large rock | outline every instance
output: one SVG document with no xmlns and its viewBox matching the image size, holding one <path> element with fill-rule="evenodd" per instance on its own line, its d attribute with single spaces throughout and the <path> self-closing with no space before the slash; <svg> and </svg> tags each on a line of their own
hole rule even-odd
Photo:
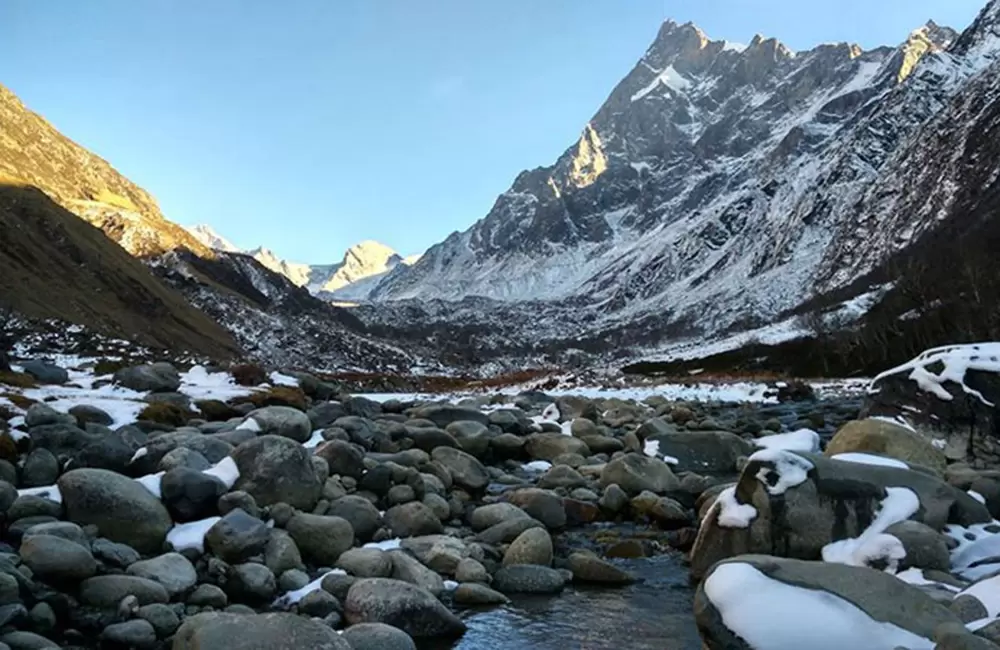
<svg viewBox="0 0 1000 650">
<path fill-rule="evenodd" d="M 446 429 L 455 439 L 460 449 L 478 458 L 483 458 L 489 449 L 492 436 L 488 427 L 480 422 L 460 421 L 448 425 Z"/>
<path fill-rule="evenodd" d="M 475 532 L 482 531 L 504 521 L 520 518 L 529 518 L 529 516 L 524 510 L 511 503 L 499 502 L 478 507 L 470 514 L 470 524 Z"/>
<path fill-rule="evenodd" d="M 553 492 L 536 488 L 524 488 L 507 493 L 504 497 L 511 503 L 518 507 L 531 517 L 541 522 L 548 528 L 553 530 L 563 528 L 567 522 L 567 515 L 563 503 L 563 499 Z"/>
<path fill-rule="evenodd" d="M 171 364 L 163 362 L 156 363 L 121 369 L 115 373 L 113 379 L 114 383 L 136 391 L 145 392 L 176 392 L 181 384 L 179 373 Z"/>
<path fill-rule="evenodd" d="M 425 566 L 416 558 L 401 550 L 388 551 L 393 567 L 391 577 L 417 586 L 427 591 L 436 597 L 440 597 L 444 590 L 444 585 L 442 577 L 432 570 Z"/>
<path fill-rule="evenodd" d="M 225 648 L 237 648 L 244 650 L 351 650 L 351 645 L 327 625 L 294 614 L 278 613 L 247 615 L 213 612 L 198 614 L 186 619 L 177 632 L 171 650 L 219 650 Z"/>
<path fill-rule="evenodd" d="M 430 508 L 421 502 L 415 501 L 392 507 L 385 514 L 385 521 L 395 536 L 400 538 L 437 534 L 443 532 L 443 528 L 441 522 Z"/>
<path fill-rule="evenodd" d="M 348 495 L 335 500 L 330 505 L 327 510 L 327 515 L 341 517 L 350 523 L 359 541 L 366 543 L 371 540 L 382 524 L 382 516 L 377 508 L 369 501 L 362 497 L 354 495 Z"/>
<path fill-rule="evenodd" d="M 304 556 L 323 566 L 334 566 L 341 554 L 352 547 L 355 535 L 351 524 L 345 519 L 335 516 L 324 516 L 301 513 L 297 513 L 287 522 L 286 529 Z"/>
<path fill-rule="evenodd" d="M 579 552 L 570 555 L 567 564 L 573 575 L 575 581 L 614 585 L 626 585 L 635 582 L 635 578 L 630 574 L 622 569 L 591 554 Z"/>
<path fill-rule="evenodd" d="M 322 444 L 316 451 L 316 456 L 320 457 L 327 461 L 331 475 L 338 475 L 342 477 L 349 477 L 357 480 L 361 479 L 364 472 L 364 455 L 354 444 L 341 440 L 332 440 Z"/>
<path fill-rule="evenodd" d="M 637 495 L 645 491 L 661 494 L 679 489 L 680 483 L 669 466 L 662 461 L 632 452 L 611 461 L 605 465 L 601 473 L 600 480 L 601 485 L 606 487 L 612 484 L 616 484 L 631 495 Z"/>
<path fill-rule="evenodd" d="M 474 547 L 470 547 L 462 540 L 446 535 L 429 535 L 401 540 L 401 548 L 413 554 L 422 564 L 439 573 L 449 575 L 454 573 L 462 560 L 469 557 Z"/>
<path fill-rule="evenodd" d="M 97 570 L 97 564 L 88 548 L 72 541 L 51 535 L 42 535 L 29 536 L 24 540 L 19 551 L 23 563 L 29 567 L 33 573 L 45 580 L 60 581 L 79 581 L 93 576 Z"/>
<path fill-rule="evenodd" d="M 259 554 L 265 549 L 270 539 L 270 530 L 263 521 L 251 516 L 241 509 L 237 508 L 230 511 L 212 526 L 205 535 L 204 542 L 207 550 L 227 563 L 239 563 Z"/>
<path fill-rule="evenodd" d="M 942 451 L 934 447 L 929 439 L 900 425 L 878 419 L 853 420 L 841 427 L 830 441 L 825 452 L 827 456 L 852 452 L 880 454 L 929 468 L 943 476 L 948 461 Z"/>
<path fill-rule="evenodd" d="M 563 574 L 556 570 L 544 566 L 534 565 L 509 565 L 502 568 L 495 574 L 493 586 L 500 592 L 506 594 L 554 594 L 562 592 L 565 586 L 565 580 Z"/>
<path fill-rule="evenodd" d="M 169 601 L 169 595 L 165 588 L 159 583 L 145 578 L 123 575 L 106 575 L 89 578 L 81 583 L 79 593 L 80 599 L 84 604 L 103 609 L 115 609 L 126 596 L 134 596 L 137 600 L 139 605 L 144 605 L 156 603 L 165 603 Z"/>
<path fill-rule="evenodd" d="M 695 602 L 695 617 L 706 648 L 710 650 L 752 650 L 769 647 L 773 639 L 811 639 L 807 646 L 822 649 L 857 648 L 934 647 L 934 631 L 939 625 L 959 622 L 954 614 L 920 590 L 882 571 L 838 564 L 749 555 L 731 559 L 717 565 L 709 572 L 697 591 Z M 767 618 L 769 603 L 783 602 L 780 616 Z"/>
<path fill-rule="evenodd" d="M 746 554 L 764 554 L 808 560 L 821 560 L 823 547 L 832 542 L 859 536 L 872 522 L 892 488 L 908 488 L 919 498 L 919 507 L 910 518 L 940 531 L 947 524 L 969 525 L 988 522 L 992 519 L 986 507 L 964 492 L 927 473 L 902 468 L 837 461 L 821 455 L 782 451 L 757 453 L 744 467 L 730 499 L 720 499 L 708 509 L 691 554 L 691 573 L 696 578 L 703 576 L 713 564 L 729 557 Z"/>
<path fill-rule="evenodd" d="M 338 559 L 337 566 L 354 576 L 361 578 L 390 577 L 393 570 L 393 562 L 391 556 L 379 549 L 373 548 L 356 548 L 345 551 Z"/>
<path fill-rule="evenodd" d="M 141 484 L 126 477 L 106 470 L 94 469 L 78 469 L 65 473 L 58 482 L 68 520 L 81 525 L 96 525 L 100 535 L 114 541 L 126 544 L 143 553 L 154 553 L 161 550 L 167 533 L 173 525 L 170 515 L 162 503 Z"/>
<path fill-rule="evenodd" d="M 546 530 L 539 528 L 534 528 L 525 531 L 512 542 L 503 556 L 502 565 L 505 566 L 523 564 L 550 566 L 553 559 L 553 546 L 551 537 Z"/>
<path fill-rule="evenodd" d="M 60 385 L 69 382 L 69 375 L 67 370 L 55 364 L 39 360 L 29 360 L 21 363 L 23 372 L 33 377 L 38 383 L 45 384 L 55 384 Z"/>
<path fill-rule="evenodd" d="M 526 451 L 533 459 L 551 461 L 562 454 L 578 454 L 584 457 L 590 456 L 591 452 L 586 443 L 581 439 L 571 436 L 567 436 L 560 433 L 539 433 L 528 436 L 525 445 Z"/>
<path fill-rule="evenodd" d="M 262 435 L 274 435 L 288 438 L 300 443 L 305 442 L 311 437 L 312 425 L 308 416 L 303 412 L 289 406 L 268 406 L 251 412 L 247 417 L 255 422 L 260 428 Z"/>
<path fill-rule="evenodd" d="M 436 598 L 426 590 L 402 581 L 382 578 L 359 580 L 351 586 L 344 604 L 345 618 L 350 624 L 369 623 L 383 623 L 400 629 L 415 638 L 442 637 L 456 637 L 465 633 L 466 625 Z"/>
<path fill-rule="evenodd" d="M 1000 425 L 1000 374 L 997 361 L 1000 356 L 1000 343 L 960 345 L 928 350 L 912 361 L 879 375 L 872 383 L 862 415 L 900 418 L 912 425 L 928 441 L 943 441 L 945 455 L 951 460 L 965 460 L 977 468 L 1000 466 L 1000 440 L 997 435 Z"/>
<path fill-rule="evenodd" d="M 657 455 L 662 456 L 671 456 L 679 462 L 671 468 L 678 472 L 695 472 L 701 474 L 732 474 L 736 472 L 738 458 L 751 455 L 755 450 L 753 445 L 734 434 L 720 431 L 686 431 L 649 436 L 644 443 L 648 446 L 655 445 Z"/>
<path fill-rule="evenodd" d="M 416 645 L 410 636 L 398 628 L 380 623 L 361 623 L 344 630 L 342 637 L 349 643 L 352 650 L 416 650 Z"/>
<path fill-rule="evenodd" d="M 283 502 L 301 510 L 312 510 L 318 500 L 322 490 L 322 486 L 308 451 L 293 440 L 281 436 L 266 435 L 241 444 L 231 453 L 241 474 L 233 488 L 244 491 L 253 496 L 258 505 L 265 506 Z"/>
<path fill-rule="evenodd" d="M 151 559 L 138 562 L 128 567 L 127 574 L 155 581 L 164 586 L 170 596 L 174 597 L 182 594 L 195 586 L 198 577 L 195 568 L 187 558 L 177 553 L 169 553 Z"/>
<path fill-rule="evenodd" d="M 458 449 L 443 447 L 438 447 L 432 451 L 432 459 L 439 462 L 449 470 L 455 484 L 472 491 L 482 490 L 489 484 L 490 478 L 485 466 L 472 455 Z"/>
<path fill-rule="evenodd" d="M 478 410 L 447 405 L 436 405 L 419 408 L 410 413 L 412 419 L 424 419 L 434 423 L 437 427 L 445 428 L 454 422 L 467 421 L 477 422 L 484 425 L 490 425 L 489 416 Z"/>
<path fill-rule="evenodd" d="M 188 522 L 203 519 L 218 514 L 217 506 L 219 498 L 226 493 L 226 486 L 218 478 L 197 470 L 185 467 L 175 467 L 164 474 L 161 478 L 160 485 L 161 499 L 176 522 Z"/>
</svg>

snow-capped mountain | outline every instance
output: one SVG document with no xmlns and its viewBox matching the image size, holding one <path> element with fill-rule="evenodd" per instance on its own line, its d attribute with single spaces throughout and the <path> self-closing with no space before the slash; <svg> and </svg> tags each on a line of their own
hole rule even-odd
<svg viewBox="0 0 1000 650">
<path fill-rule="evenodd" d="M 241 252 L 240 249 L 233 244 L 227 239 L 218 233 L 210 226 L 206 224 L 201 224 L 184 228 L 208 248 L 224 252 Z"/>
<path fill-rule="evenodd" d="M 387 273 L 400 264 L 409 265 L 419 260 L 420 254 L 404 258 L 393 249 L 377 241 L 365 240 L 349 248 L 340 263 L 315 265 L 291 262 L 278 257 L 274 252 L 264 246 L 247 251 L 242 251 L 210 226 L 203 224 L 185 228 L 188 232 L 204 245 L 213 250 L 230 253 L 243 253 L 251 256 L 268 269 L 287 277 L 295 286 L 307 288 L 311 293 L 338 300 L 350 301 L 367 299 L 369 293 Z"/>
<path fill-rule="evenodd" d="M 744 49 L 710 39 L 693 24 L 664 23 L 652 45 L 584 128 L 579 140 L 551 166 L 522 172 L 483 220 L 431 248 L 415 266 L 394 268 L 370 294 L 377 300 L 490 298 L 513 304 L 528 300 L 563 305 L 577 323 L 582 309 L 593 314 L 585 326 L 591 333 L 655 319 L 658 328 L 700 335 L 767 324 L 813 295 L 848 284 L 921 234 L 916 215 L 896 211 L 890 187 L 897 188 L 913 149 L 927 146 L 922 128 L 943 115 L 952 100 L 972 83 L 998 73 L 992 63 L 1000 50 L 1000 1 L 994 0 L 964 34 L 930 23 L 914 31 L 901 45 L 865 51 L 851 44 L 826 44 L 795 53 L 776 40 L 756 35 Z M 942 206 L 918 206 L 922 224 L 947 215 Z M 890 215 L 895 228 L 882 227 Z"/>
</svg>

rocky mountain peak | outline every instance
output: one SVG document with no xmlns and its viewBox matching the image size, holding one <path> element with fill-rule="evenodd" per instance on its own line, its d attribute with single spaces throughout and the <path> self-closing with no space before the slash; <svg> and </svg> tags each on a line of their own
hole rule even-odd
<svg viewBox="0 0 1000 650">
<path fill-rule="evenodd" d="M 186 228 L 189 232 L 203 244 L 211 249 L 226 252 L 239 252 L 241 250 L 207 224 L 200 224 Z"/>
</svg>

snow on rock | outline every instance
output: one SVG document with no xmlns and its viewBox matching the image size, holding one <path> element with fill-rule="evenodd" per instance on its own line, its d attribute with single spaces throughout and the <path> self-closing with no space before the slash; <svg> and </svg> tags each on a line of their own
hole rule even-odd
<svg viewBox="0 0 1000 650">
<path fill-rule="evenodd" d="M 227 456 L 213 466 L 203 471 L 204 474 L 216 477 L 226 486 L 227 490 L 232 488 L 240 477 L 240 473 L 235 462 L 232 457 Z"/>
<path fill-rule="evenodd" d="M 166 541 L 171 544 L 175 551 L 180 552 L 186 550 L 196 550 L 204 553 L 204 538 L 207 533 L 222 517 L 216 516 L 204 519 L 175 525 L 167 534 Z"/>
<path fill-rule="evenodd" d="M 920 507 L 920 502 L 917 494 L 908 488 L 896 487 L 886 487 L 887 496 L 882 500 L 877 516 L 865 530 L 857 537 L 832 542 L 822 548 L 822 557 L 824 561 L 857 566 L 870 566 L 878 559 L 886 561 L 890 571 L 894 572 L 900 560 L 906 558 L 906 552 L 900 539 L 884 533 L 892 525 L 908 519 L 915 514 Z"/>
<path fill-rule="evenodd" d="M 307 449 L 313 449 L 317 447 L 325 441 L 323 437 L 323 430 L 317 430 L 312 433 L 310 438 L 301 445 Z"/>
<path fill-rule="evenodd" d="M 547 461 L 538 460 L 527 463 L 523 466 L 523 469 L 530 472 L 536 472 L 543 473 L 552 468 L 552 464 Z"/>
<path fill-rule="evenodd" d="M 777 449 L 813 453 L 820 451 L 820 438 L 818 433 L 810 429 L 800 429 L 792 432 L 765 436 L 753 441 L 756 446 L 768 449 Z"/>
<path fill-rule="evenodd" d="M 299 589 L 287 592 L 275 600 L 272 606 L 278 609 L 286 609 L 302 600 L 308 594 L 321 588 L 323 579 L 330 575 L 347 575 L 346 572 L 340 569 L 333 569 Z"/>
<path fill-rule="evenodd" d="M 814 465 L 807 459 L 794 453 L 781 449 L 765 449 L 752 454 L 749 458 L 750 462 L 756 461 L 773 463 L 774 467 L 761 467 L 756 475 L 757 478 L 771 495 L 777 495 L 784 494 L 788 489 L 799 485 L 807 480 L 809 471 L 814 469 Z M 777 479 L 773 481 L 769 479 L 773 473 L 777 473 Z"/>
<path fill-rule="evenodd" d="M 134 479 L 141 484 L 150 492 L 158 498 L 161 498 L 161 479 L 165 472 L 162 471 Z"/>
<path fill-rule="evenodd" d="M 718 525 L 725 528 L 747 528 L 758 515 L 756 508 L 749 504 L 742 504 L 737 501 L 735 493 L 737 486 L 731 486 L 721 491 L 716 500 L 716 505 L 719 509 L 717 520 Z"/>
<path fill-rule="evenodd" d="M 909 371 L 908 378 L 916 382 L 920 389 L 946 401 L 951 401 L 954 397 L 945 387 L 945 383 L 953 383 L 962 387 L 963 391 L 979 400 L 988 407 L 995 407 L 981 393 L 965 384 L 965 375 L 970 370 L 996 373 L 1000 373 L 1000 342 L 944 346 L 927 350 L 911 361 L 882 373 L 873 380 L 870 391 L 877 393 L 879 381 L 887 377 Z M 937 364 L 944 365 L 940 372 L 934 372 L 928 368 Z"/>
<path fill-rule="evenodd" d="M 960 592 L 957 597 L 965 595 L 974 597 L 982 603 L 988 612 L 989 617 L 996 618 L 1000 613 L 1000 576 L 994 576 L 980 581 Z"/>
<path fill-rule="evenodd" d="M 653 458 L 657 458 L 668 464 L 674 465 L 678 465 L 679 461 L 677 458 L 660 453 L 658 440 L 647 439 L 644 444 L 643 453 L 647 456 Z"/>
<path fill-rule="evenodd" d="M 284 386 L 299 387 L 299 380 L 294 377 L 274 371 L 270 373 L 269 377 L 273 386 Z"/>
<path fill-rule="evenodd" d="M 241 424 L 236 427 L 237 430 L 245 430 L 255 432 L 259 432 L 262 430 L 258 422 L 252 417 L 247 417 Z"/>
<path fill-rule="evenodd" d="M 374 542 L 366 543 L 362 548 L 370 548 L 385 551 L 400 549 L 402 540 L 399 538 L 392 539 L 379 542 Z"/>
<path fill-rule="evenodd" d="M 62 496 L 59 488 L 56 484 L 50 486 L 46 486 L 21 489 L 17 491 L 19 496 L 31 495 L 41 497 L 57 503 L 62 503 Z"/>
<path fill-rule="evenodd" d="M 943 532 L 957 543 L 950 554 L 952 572 L 965 580 L 977 580 L 1000 570 L 1000 522 L 995 521 L 985 524 L 977 524 L 967 527 L 948 525 Z"/>
<path fill-rule="evenodd" d="M 798 587 L 772 579 L 748 563 L 730 562 L 718 566 L 705 581 L 703 588 L 706 596 L 720 613 L 724 626 L 757 650 L 790 650 L 794 648 L 808 648 L 812 650 L 842 650 L 846 648 L 887 649 L 901 646 L 914 650 L 932 650 L 934 642 L 890 623 L 876 621 L 855 605 L 837 595 L 821 590 Z"/>
<path fill-rule="evenodd" d="M 904 428 L 912 432 L 916 433 L 916 429 L 902 416 L 869 416 L 867 419 L 885 422 Z"/>
<path fill-rule="evenodd" d="M 252 389 L 236 385 L 234 379 L 229 372 L 218 372 L 210 373 L 204 366 L 196 365 L 186 372 L 180 374 L 181 384 L 179 391 L 189 396 L 194 400 L 213 399 L 224 401 L 249 395 L 253 392 Z"/>
<path fill-rule="evenodd" d="M 923 574 L 922 570 L 918 568 L 910 568 L 894 574 L 896 578 L 915 586 L 929 586 L 941 588 L 948 591 L 957 592 L 961 590 L 949 584 L 945 583 L 928 580 Z"/>
<path fill-rule="evenodd" d="M 909 469 L 909 467 L 905 462 L 892 458 L 859 452 L 847 452 L 831 456 L 832 460 L 862 464 Z"/>
</svg>

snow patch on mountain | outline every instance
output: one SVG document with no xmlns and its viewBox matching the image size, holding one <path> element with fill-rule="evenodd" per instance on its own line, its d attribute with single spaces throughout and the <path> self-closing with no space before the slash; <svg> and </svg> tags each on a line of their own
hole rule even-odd
<svg viewBox="0 0 1000 650">
<path fill-rule="evenodd" d="M 200 224 L 192 226 L 186 226 L 185 229 L 204 245 L 213 250 L 217 250 L 225 252 L 241 252 L 241 250 L 224 237 L 218 233 L 210 226 L 206 224 Z"/>
</svg>

